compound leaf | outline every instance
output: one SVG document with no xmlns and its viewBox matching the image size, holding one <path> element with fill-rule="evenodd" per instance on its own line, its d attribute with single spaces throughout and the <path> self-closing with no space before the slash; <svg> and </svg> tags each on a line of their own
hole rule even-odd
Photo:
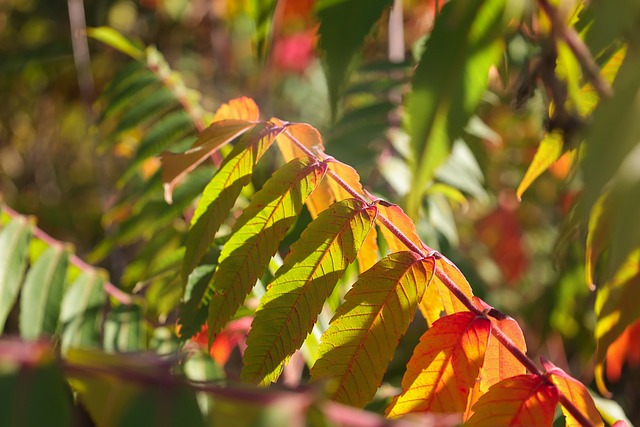
<svg viewBox="0 0 640 427">
<path fill-rule="evenodd" d="M 375 207 L 353 199 L 336 203 L 321 213 L 307 228 L 294 244 L 260 302 L 247 342 L 247 348 L 244 355 L 244 365 L 241 375 L 244 380 L 264 385 L 276 380 L 289 356 L 300 347 L 313 326 L 324 303 L 349 264 L 355 260 L 358 251 L 374 223 L 377 211 Z"/>
</svg>

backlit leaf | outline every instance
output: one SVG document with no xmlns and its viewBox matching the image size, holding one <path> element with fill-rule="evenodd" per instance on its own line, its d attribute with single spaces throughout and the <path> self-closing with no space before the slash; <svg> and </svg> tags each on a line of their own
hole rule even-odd
<svg viewBox="0 0 640 427">
<path fill-rule="evenodd" d="M 68 264 L 68 252 L 60 246 L 49 246 L 45 252 L 39 256 L 26 275 L 21 296 L 20 315 L 20 331 L 23 338 L 31 340 L 35 339 L 42 335 L 52 335 L 56 332 L 62 299 Z"/>
<path fill-rule="evenodd" d="M 419 304 L 421 312 L 430 326 L 442 316 L 469 310 L 451 292 L 440 278 L 436 275 L 433 280 L 431 285 L 425 293 Z M 454 264 L 443 256 L 436 261 L 436 267 L 444 272 L 457 286 L 467 297 L 472 298 L 473 294 L 471 287 L 465 277 Z"/>
<path fill-rule="evenodd" d="M 313 127 L 307 124 L 301 123 L 295 123 L 287 126 L 284 132 L 279 135 L 276 141 L 285 161 L 288 162 L 295 158 L 307 156 L 303 150 L 298 147 L 298 143 L 309 149 L 313 154 L 319 154 L 324 152 L 324 146 L 319 132 Z M 324 180 L 309 198 L 307 199 L 306 204 L 312 218 L 316 218 L 318 214 L 336 201 L 335 194 L 334 194 L 329 180 Z M 276 118 L 271 120 L 279 125 L 285 124 Z"/>
<path fill-rule="evenodd" d="M 387 219 L 389 223 L 395 227 L 407 237 L 409 241 L 419 248 L 423 248 L 423 244 L 417 233 L 414 223 L 399 206 L 379 203 L 378 205 L 379 216 Z M 391 253 L 405 250 L 410 248 L 404 243 L 392 232 L 388 228 L 379 217 L 378 221 L 382 233 L 386 241 L 388 248 Z"/>
<path fill-rule="evenodd" d="M 547 360 L 542 359 L 542 364 L 547 373 L 547 377 L 555 384 L 561 394 L 565 396 L 594 426 L 600 427 L 604 427 L 603 421 L 595 405 L 593 399 L 584 385 Z M 564 406 L 560 406 L 566 419 L 565 423 L 566 427 L 579 427 L 583 425 L 569 413 Z"/>
<path fill-rule="evenodd" d="M 183 300 L 179 305 L 178 334 L 182 339 L 189 339 L 201 330 L 207 319 L 208 313 L 208 306 L 213 294 L 213 290 L 209 285 L 217 264 L 203 264 L 198 266 L 189 274 L 184 293 Z"/>
<path fill-rule="evenodd" d="M 433 258 L 424 259 L 419 255 L 412 252 L 403 251 L 389 255 L 362 274 L 345 297 L 345 303 L 338 308 L 329 328 L 321 337 L 320 356 L 310 373 L 313 380 L 330 380 L 332 399 L 357 407 L 364 407 L 373 397 L 382 380 L 388 364 L 391 360 L 398 342 L 413 319 L 417 308 L 417 304 L 433 275 L 434 263 Z"/>
<path fill-rule="evenodd" d="M 640 306 L 637 302 L 640 297 L 640 248 L 631 254 L 612 279 L 599 288 L 596 299 L 595 308 L 597 319 L 595 334 L 597 348 L 596 353 L 596 360 L 595 377 L 599 390 L 604 394 L 608 394 L 604 381 L 604 362 L 608 348 L 623 332 L 627 326 L 640 318 Z"/>
<path fill-rule="evenodd" d="M 528 374 L 509 378 L 498 383 L 491 387 L 487 393 L 482 396 L 474 406 L 474 415 L 466 422 L 464 426 L 531 426 L 548 427 L 552 426 L 558 399 L 558 389 L 543 377 L 532 374 Z"/>
<path fill-rule="evenodd" d="M 4 327 L 8 316 L 17 298 L 22 280 L 27 260 L 27 255 L 28 245 L 31 234 L 31 226 L 25 217 L 19 216 L 9 222 L 0 233 L 0 332 Z"/>
<path fill-rule="evenodd" d="M 380 19 L 383 12 L 392 5 L 392 0 L 344 0 L 340 1 L 328 0 L 318 0 L 315 5 L 315 11 L 320 23 L 318 31 L 319 38 L 318 45 L 322 55 L 329 91 L 329 96 L 334 119 L 341 94 L 352 70 L 358 50 L 376 22 Z"/>
<path fill-rule="evenodd" d="M 259 108 L 253 99 L 243 96 L 241 97 L 232 99 L 227 102 L 222 104 L 216 111 L 212 120 L 213 122 L 234 119 L 232 120 L 258 121 L 260 118 Z"/>
<path fill-rule="evenodd" d="M 442 318 L 434 322 L 421 338 L 413 353 L 402 381 L 402 393 L 394 399 L 386 411 L 387 417 L 396 417 L 415 412 L 428 412 L 460 413 L 465 410 L 469 391 L 475 382 L 483 362 L 491 327 L 489 319 L 477 316 L 470 312 L 460 312 Z"/>
<path fill-rule="evenodd" d="M 280 373 L 283 365 L 294 351 L 299 348 L 312 328 L 321 309 L 348 265 L 354 261 L 358 251 L 375 221 L 376 207 L 367 205 L 353 198 L 337 203 L 321 213 L 307 228 L 294 244 L 260 302 L 247 342 L 247 348 L 244 355 L 244 364 L 241 376 L 244 380 L 265 385 L 276 380 Z"/>
<path fill-rule="evenodd" d="M 135 44 L 116 30 L 110 27 L 102 26 L 104 27 L 88 28 L 86 29 L 87 35 L 106 44 L 135 59 L 139 60 L 143 58 L 144 54 L 143 50 L 139 46 Z"/>
<path fill-rule="evenodd" d="M 252 128 L 257 129 L 255 123 L 243 120 L 222 120 L 224 121 L 215 122 L 201 133 L 192 148 L 183 153 L 172 153 L 166 152 L 161 155 L 162 167 L 162 180 L 164 184 L 165 192 L 165 198 L 169 204 L 172 200 L 173 189 L 182 178 L 188 173 L 223 146 L 232 141 Z"/>
<path fill-rule="evenodd" d="M 249 183 L 254 166 L 270 146 L 278 132 L 269 123 L 257 124 L 250 132 L 243 136 L 233 149 L 205 189 L 192 219 L 186 242 L 186 249 L 182 272 L 183 282 L 198 263 L 214 239 L 215 234 L 224 221 L 233 206 L 243 187 Z"/>
<path fill-rule="evenodd" d="M 623 367 L 626 361 L 631 369 L 640 365 L 640 348 L 637 344 L 640 340 L 640 320 L 637 320 L 626 328 L 622 334 L 608 347 L 606 357 L 606 375 L 609 381 L 616 382 L 621 378 Z"/>
<path fill-rule="evenodd" d="M 487 87 L 490 67 L 499 61 L 503 46 L 501 38 L 504 29 L 506 0 L 473 0 L 464 2 L 447 2 L 442 9 L 427 42 L 413 79 L 411 92 L 406 105 L 409 116 L 409 130 L 414 159 L 412 166 L 413 178 L 411 188 L 407 198 L 407 212 L 411 218 L 417 218 L 425 188 L 433 178 L 437 168 L 446 160 L 454 140 L 462 135 L 463 130 L 474 113 Z"/>
<path fill-rule="evenodd" d="M 233 315 L 266 269 L 271 258 L 275 253 L 286 233 L 296 220 L 307 198 L 315 189 L 324 176 L 326 165 L 308 158 L 299 158 L 293 160 L 276 172 L 255 195 L 234 226 L 231 237 L 226 243 L 221 253 L 218 268 L 209 285 L 214 291 L 209 308 L 209 333 L 212 338 L 220 331 Z"/>
<path fill-rule="evenodd" d="M 551 133 L 547 133 L 541 141 L 534 157 L 516 191 L 517 197 L 521 198 L 523 194 L 540 175 L 550 167 L 553 163 L 559 159 L 563 152 L 563 138 L 561 132 L 557 131 Z"/>
</svg>

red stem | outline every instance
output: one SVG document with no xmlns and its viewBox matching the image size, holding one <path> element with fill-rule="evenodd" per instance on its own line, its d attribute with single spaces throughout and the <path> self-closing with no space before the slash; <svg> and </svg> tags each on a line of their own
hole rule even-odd
<svg viewBox="0 0 640 427">
<path fill-rule="evenodd" d="M 519 349 L 516 345 L 500 328 L 493 324 L 491 330 L 492 335 L 531 373 L 541 376 L 545 373 L 523 352 Z M 472 301 L 455 283 L 447 274 L 447 273 L 436 264 L 436 269 L 435 273 L 452 294 L 471 312 L 478 316 L 483 316 L 483 311 L 477 308 Z M 378 212 L 378 219 L 389 231 L 412 251 L 419 254 L 425 258 L 435 251 L 428 248 L 420 248 L 414 243 L 400 230 L 392 224 L 390 220 Z M 571 402 L 567 397 L 562 394 L 559 389 L 560 402 L 567 410 L 575 418 L 585 426 L 594 426 Z M 333 179 L 355 198 L 363 202 L 368 203 L 364 196 L 360 194 L 333 171 L 329 170 L 328 175 Z M 289 132 L 285 131 L 297 147 L 310 157 L 319 160 L 317 156 Z"/>
<path fill-rule="evenodd" d="M 123 291 L 108 281 L 104 283 L 104 288 L 105 292 L 124 305 L 129 305 L 133 304 L 132 296 Z M 60 247 L 64 246 L 64 243 L 52 237 L 36 226 L 34 226 L 32 233 L 34 236 L 50 246 L 56 246 Z M 96 268 L 88 264 L 73 253 L 70 253 L 69 262 L 83 271 L 90 270 L 95 270 Z M 2 205 L 2 209 L 10 216 L 13 218 L 23 216 L 6 205 Z"/>
</svg>

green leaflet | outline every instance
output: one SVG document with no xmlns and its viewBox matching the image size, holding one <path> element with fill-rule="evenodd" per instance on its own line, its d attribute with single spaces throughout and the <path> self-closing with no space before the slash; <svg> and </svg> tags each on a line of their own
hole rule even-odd
<svg viewBox="0 0 640 427">
<path fill-rule="evenodd" d="M 488 85 L 488 75 L 490 67 L 500 60 L 503 44 L 500 36 L 503 32 L 506 0 L 470 0 L 463 2 L 448 2 L 441 10 L 414 75 L 411 92 L 407 100 L 407 111 L 409 115 L 409 130 L 413 153 L 413 179 L 410 192 L 407 196 L 406 209 L 410 217 L 417 219 L 425 187 L 433 178 L 436 170 L 447 158 L 452 142 L 460 136 L 479 103 Z"/>
<path fill-rule="evenodd" d="M 55 245 L 50 247 L 37 259 L 28 272 L 24 283 L 20 303 L 20 331 L 23 338 L 31 340 L 35 339 L 42 335 L 52 335 L 56 332 L 67 271 L 69 254 L 63 247 Z"/>
<path fill-rule="evenodd" d="M 270 146 L 277 135 L 281 132 L 282 128 L 275 128 L 271 123 L 261 123 L 254 126 L 252 130 L 242 138 L 227 157 L 211 181 L 205 188 L 191 222 L 185 245 L 186 249 L 182 271 L 183 282 L 198 264 L 211 243 L 213 242 L 215 234 L 228 215 L 243 187 L 249 183 L 255 165 Z"/>
<path fill-rule="evenodd" d="M 217 264 L 213 264 L 203 264 L 196 267 L 189 276 L 185 288 L 183 300 L 179 306 L 179 316 L 178 323 L 180 326 L 179 334 L 182 339 L 189 339 L 199 332 L 202 326 L 207 321 L 208 307 L 213 291 L 209 285 Z"/>
<path fill-rule="evenodd" d="M 292 160 L 276 172 L 255 195 L 234 226 L 231 237 L 225 245 L 220 255 L 219 266 L 209 285 L 214 291 L 209 310 L 208 320 L 210 341 L 226 324 L 240 306 L 267 267 L 270 260 L 277 250 L 286 233 L 295 222 L 306 200 L 323 178 L 327 168 L 326 163 L 321 163 L 306 157 Z"/>
<path fill-rule="evenodd" d="M 146 341 L 147 343 L 143 322 L 143 315 L 141 307 L 137 305 L 131 305 L 129 306 L 121 305 L 114 308 L 107 313 L 104 329 L 104 349 L 108 352 L 138 352 L 147 348 Z"/>
<path fill-rule="evenodd" d="M 598 199 L 606 192 L 607 202 L 601 219 L 609 220 L 609 237 L 612 245 L 608 261 L 608 267 L 605 271 L 604 280 L 610 280 L 630 254 L 640 245 L 640 228 L 637 223 L 637 213 L 640 208 L 640 199 L 638 193 L 640 186 L 640 176 L 637 165 L 640 158 L 640 122 L 637 118 L 640 114 L 640 81 L 637 77 L 637 71 L 640 66 L 640 55 L 630 47 L 622 63 L 613 85 L 614 96 L 604 100 L 596 107 L 591 124 L 587 130 L 585 145 L 585 157 L 581 164 L 582 175 L 584 179 L 584 190 L 581 201 L 581 213 L 584 220 L 588 219 Z M 607 242 L 594 242 L 602 247 L 606 246 Z"/>
<path fill-rule="evenodd" d="M 84 270 L 70 286 L 64 296 L 61 307 L 60 320 L 62 329 L 61 336 L 62 349 L 66 352 L 69 348 L 90 347 L 100 347 L 99 333 L 103 310 L 106 300 L 106 293 L 104 289 L 104 279 L 100 273 L 92 270 Z"/>
<path fill-rule="evenodd" d="M 282 266 L 269 286 L 260 303 L 248 337 L 241 376 L 244 380 L 264 385 L 276 380 L 289 356 L 301 346 L 306 336 L 312 329 L 319 312 L 348 265 L 354 261 L 360 248 L 375 220 L 377 208 L 354 199 L 348 199 L 332 205 L 321 213 L 307 228 L 293 245 Z"/>
<path fill-rule="evenodd" d="M 159 87 L 159 88 L 140 99 L 135 103 L 119 118 L 117 127 L 114 132 L 114 136 L 143 123 L 154 121 L 163 114 L 175 107 L 179 106 L 179 102 L 174 93 L 165 87 Z"/>
<path fill-rule="evenodd" d="M 27 255 L 28 245 L 31 234 L 31 227 L 26 218 L 20 216 L 10 221 L 0 233 L 0 332 L 4 327 L 8 316 L 17 298 L 25 268 L 27 260 Z"/>
<path fill-rule="evenodd" d="M 418 304 L 433 274 L 434 268 L 434 259 L 424 259 L 419 255 L 412 252 L 405 251 L 394 253 L 386 257 L 362 274 L 345 297 L 345 303 L 338 308 L 329 328 L 323 335 L 319 351 L 321 356 L 311 370 L 311 380 L 330 380 L 332 397 L 339 402 L 358 407 L 364 407 L 373 397 L 382 380 L 388 364 L 393 356 L 398 342 L 414 317 Z"/>
<path fill-rule="evenodd" d="M 100 41 L 118 50 L 123 53 L 128 55 L 135 59 L 139 60 L 143 58 L 144 53 L 142 49 L 116 30 L 110 27 L 102 26 L 104 27 L 88 28 L 86 31 L 88 36 Z"/>
<path fill-rule="evenodd" d="M 134 156 L 129 165 L 118 182 L 120 186 L 127 182 L 139 168 L 140 164 L 145 160 L 158 154 L 162 151 L 168 148 L 173 144 L 190 135 L 193 134 L 194 128 L 193 122 L 190 116 L 182 110 L 178 110 L 169 114 L 162 118 L 150 128 L 148 132 L 141 142 Z"/>
<path fill-rule="evenodd" d="M 392 0 L 319 0 L 314 7 L 320 24 L 318 31 L 319 39 L 318 46 L 323 54 L 323 63 L 327 78 L 331 107 L 334 119 L 336 118 L 338 102 L 344 86 L 350 75 L 356 54 L 368 34 L 387 8 L 391 7 Z"/>
</svg>

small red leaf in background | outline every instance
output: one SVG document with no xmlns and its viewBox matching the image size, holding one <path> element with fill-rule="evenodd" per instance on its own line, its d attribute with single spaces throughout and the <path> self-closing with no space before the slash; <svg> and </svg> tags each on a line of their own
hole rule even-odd
<svg viewBox="0 0 640 427">
<path fill-rule="evenodd" d="M 606 374 L 608 379 L 613 382 L 619 381 L 623 366 L 626 360 L 630 367 L 636 367 L 640 365 L 640 320 L 633 323 L 625 329 L 623 333 L 611 344 L 607 350 L 606 357 Z"/>
<path fill-rule="evenodd" d="M 498 383 L 491 387 L 487 393 L 483 395 L 473 407 L 474 415 L 464 424 L 468 426 L 535 426 L 539 427 L 552 426 L 559 395 L 557 388 L 544 377 L 532 374 L 527 374 L 509 378 Z"/>
<path fill-rule="evenodd" d="M 314 45 L 314 36 L 312 32 L 304 31 L 289 35 L 280 37 L 275 41 L 272 52 L 274 65 L 277 69 L 285 72 L 289 72 L 301 74 L 305 71 L 315 56 Z"/>
<path fill-rule="evenodd" d="M 499 268 L 506 282 L 512 284 L 518 281 L 527 270 L 529 263 L 529 256 L 524 250 L 522 238 L 522 231 L 519 219 L 516 213 L 517 201 L 514 196 L 501 197 L 501 205 L 488 215 L 476 223 L 476 232 L 478 237 L 489 249 L 492 257 Z"/>
<path fill-rule="evenodd" d="M 251 325 L 252 317 L 244 317 L 229 323 L 227 327 L 217 336 L 209 350 L 209 353 L 214 361 L 216 361 L 220 366 L 224 366 L 228 360 L 231 353 L 236 346 L 243 352 L 246 347 L 246 338 Z M 201 329 L 191 340 L 204 348 L 207 348 L 208 342 L 208 325 L 204 324 Z"/>
<path fill-rule="evenodd" d="M 542 359 L 542 365 L 547 372 L 547 376 L 556 386 L 562 395 L 572 402 L 577 409 L 595 426 L 605 426 L 591 396 L 584 385 L 553 364 L 549 360 Z M 578 427 L 583 425 L 577 420 L 562 406 L 561 408 L 566 419 L 566 427 Z"/>
<path fill-rule="evenodd" d="M 388 417 L 398 417 L 409 413 L 422 412 L 461 413 L 465 410 L 469 391 L 475 382 L 484 359 L 485 351 L 490 332 L 490 321 L 486 318 L 477 316 L 470 312 L 460 312 L 438 319 L 423 335 L 412 356 L 402 381 L 403 392 L 393 400 L 385 412 Z"/>
</svg>

